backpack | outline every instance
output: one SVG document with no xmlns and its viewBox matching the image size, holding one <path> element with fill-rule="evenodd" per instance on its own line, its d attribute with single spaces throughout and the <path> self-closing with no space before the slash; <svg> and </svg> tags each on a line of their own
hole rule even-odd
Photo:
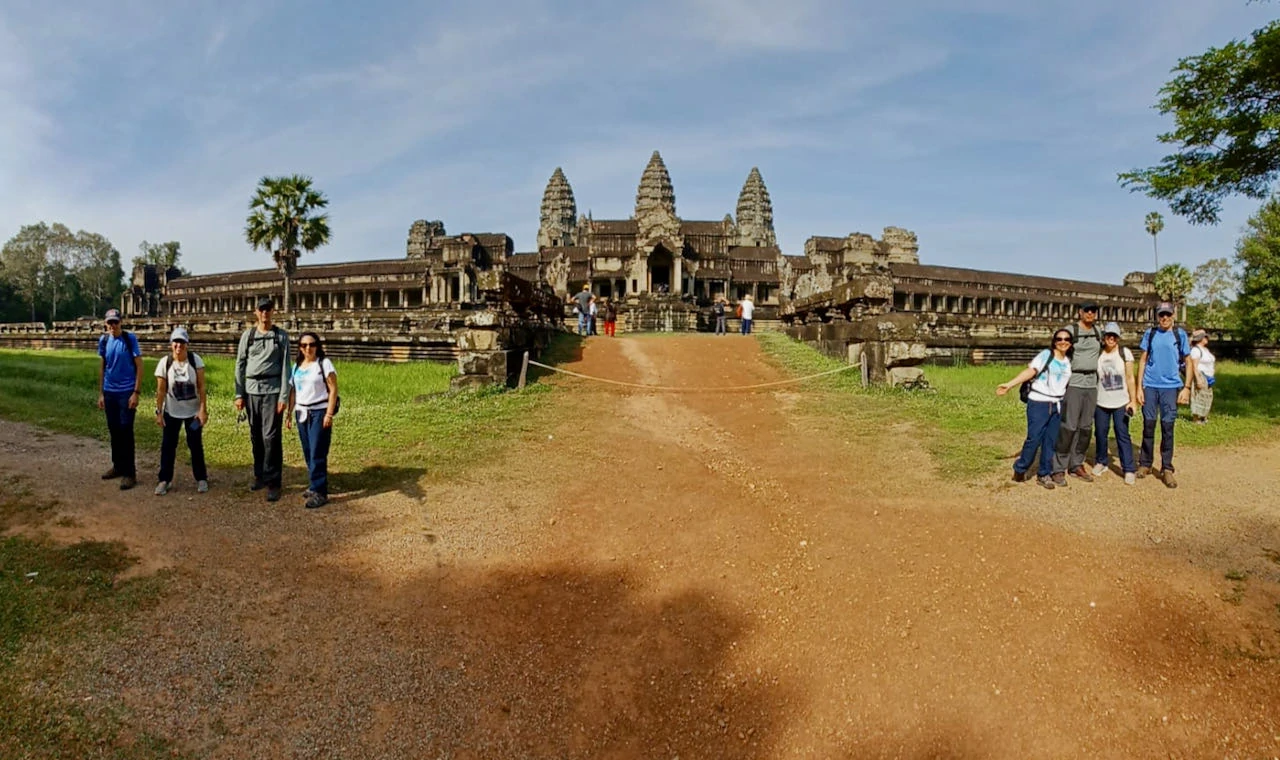
<svg viewBox="0 0 1280 760">
<path fill-rule="evenodd" d="M 1029 395 L 1031 391 L 1033 383 L 1038 380 L 1046 374 L 1052 361 L 1054 360 L 1051 349 L 1050 354 L 1044 366 L 1034 377 L 1023 382 L 1019 388 L 1019 398 L 1022 403 L 1029 403 Z"/>
<path fill-rule="evenodd" d="M 1175 333 L 1175 344 L 1178 355 L 1178 369 L 1179 373 L 1185 373 L 1185 365 L 1188 354 L 1183 352 L 1183 348 L 1184 342 L 1189 342 L 1185 330 L 1179 326 L 1174 325 L 1173 329 Z M 1147 356 L 1146 367 L 1151 368 L 1154 362 L 1154 356 L 1150 349 L 1153 335 L 1156 329 L 1155 327 L 1148 327 L 1142 340 L 1148 347 L 1146 352 Z"/>
</svg>

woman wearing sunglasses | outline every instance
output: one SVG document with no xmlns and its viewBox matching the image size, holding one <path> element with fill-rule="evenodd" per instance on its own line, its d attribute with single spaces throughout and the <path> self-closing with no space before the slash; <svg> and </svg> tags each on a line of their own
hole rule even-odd
<svg viewBox="0 0 1280 760">
<path fill-rule="evenodd" d="M 338 389 L 336 371 L 331 361 L 326 358 L 319 336 L 313 332 L 304 332 L 299 336 L 298 353 L 294 366 L 290 396 L 290 407 L 296 420 L 304 457 L 309 473 L 309 488 L 303 493 L 306 509 L 322 508 L 328 501 L 327 490 L 327 460 L 331 442 L 333 420 L 338 408 Z"/>
<path fill-rule="evenodd" d="M 1073 353 L 1073 340 L 1068 330 L 1057 330 L 1054 335 L 1049 349 L 1040 352 L 1023 371 L 1009 381 L 996 387 L 996 395 L 1005 395 L 1010 389 L 1031 380 L 1026 404 L 1027 434 L 1020 456 L 1014 464 L 1013 481 L 1018 482 L 1029 480 L 1028 474 L 1039 450 L 1038 483 L 1048 489 L 1054 489 L 1056 481 L 1052 477 L 1053 453 L 1061 422 L 1061 402 L 1071 375 L 1071 357 Z M 1065 485 L 1064 477 L 1060 485 Z"/>
</svg>

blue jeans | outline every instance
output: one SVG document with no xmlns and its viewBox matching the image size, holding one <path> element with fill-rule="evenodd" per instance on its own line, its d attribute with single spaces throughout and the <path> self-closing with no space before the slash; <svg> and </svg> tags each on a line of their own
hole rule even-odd
<svg viewBox="0 0 1280 760">
<path fill-rule="evenodd" d="M 134 425 L 137 409 L 129 409 L 129 401 L 132 391 L 117 392 L 103 391 L 104 409 L 110 437 L 112 462 L 112 467 L 119 476 L 136 478 L 136 467 Z"/>
<path fill-rule="evenodd" d="M 1122 471 L 1127 474 L 1135 471 L 1132 443 L 1129 428 L 1129 416 L 1125 406 L 1114 409 L 1096 408 L 1094 416 L 1095 442 L 1095 462 L 1104 466 L 1109 465 L 1108 444 L 1109 427 L 1114 427 L 1118 454 Z"/>
<path fill-rule="evenodd" d="M 741 321 L 741 335 L 747 335 L 751 334 L 752 319 L 743 318 Z"/>
<path fill-rule="evenodd" d="M 1177 415 L 1177 397 L 1181 388 L 1163 389 L 1144 387 L 1143 422 L 1143 436 L 1138 465 L 1150 468 L 1154 462 L 1154 446 L 1155 430 L 1158 418 L 1161 432 L 1160 450 L 1162 461 L 1162 470 L 1174 473 L 1173 460 L 1175 420 Z"/>
<path fill-rule="evenodd" d="M 332 428 L 323 427 L 324 409 L 308 411 L 306 421 L 298 421 L 297 426 L 304 458 L 309 472 L 309 487 L 312 492 L 327 496 L 327 460 L 331 442 Z"/>
<path fill-rule="evenodd" d="M 1052 463 L 1055 445 L 1060 429 L 1061 417 L 1057 403 L 1030 401 L 1026 404 L 1027 436 L 1020 455 L 1014 465 L 1015 474 L 1023 474 L 1029 471 L 1036 458 L 1037 449 L 1040 453 L 1038 475 L 1045 478 L 1052 474 Z"/>
<path fill-rule="evenodd" d="M 724 335 L 726 332 L 726 318 L 724 315 L 715 317 L 715 328 L 714 333 L 717 335 Z"/>
<path fill-rule="evenodd" d="M 589 314 L 580 312 L 578 316 L 578 324 L 577 329 L 579 335 L 588 335 L 589 318 L 590 320 Z"/>
</svg>

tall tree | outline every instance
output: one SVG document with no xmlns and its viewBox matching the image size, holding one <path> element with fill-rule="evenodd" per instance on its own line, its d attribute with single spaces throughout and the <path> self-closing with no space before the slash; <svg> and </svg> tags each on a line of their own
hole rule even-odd
<svg viewBox="0 0 1280 760">
<path fill-rule="evenodd" d="M 29 305 L 31 322 L 36 322 L 36 303 L 42 296 L 43 279 L 48 263 L 48 239 L 52 232 L 46 223 L 22 226 L 17 234 L 6 242 L 0 253 L 4 263 L 3 272 L 12 289 Z"/>
<path fill-rule="evenodd" d="M 1197 267 L 1192 274 L 1194 285 L 1189 305 L 1190 320 L 1198 324 L 1221 328 L 1234 328 L 1234 319 L 1232 302 L 1239 287 L 1239 279 L 1231 263 L 1225 258 L 1215 258 L 1207 261 Z"/>
<path fill-rule="evenodd" d="M 1149 212 L 1145 218 L 1145 230 L 1153 237 L 1153 248 L 1156 272 L 1160 269 L 1159 262 L 1157 242 L 1157 237 L 1164 227 L 1164 221 L 1162 215 L 1157 212 Z"/>
<path fill-rule="evenodd" d="M 179 263 L 181 258 L 180 241 L 171 241 L 163 243 L 150 243 L 144 239 L 139 245 L 139 255 L 133 258 L 132 263 L 134 267 L 141 265 L 153 265 L 162 271 L 166 271 L 172 268 L 181 268 Z M 186 270 L 181 270 L 186 274 Z"/>
<path fill-rule="evenodd" d="M 86 305 L 93 314 L 99 315 L 110 305 L 115 303 L 123 289 L 123 276 L 119 252 L 103 235 L 82 230 L 76 233 L 74 240 L 74 272 L 82 293 L 89 300 Z"/>
<path fill-rule="evenodd" d="M 72 275 L 72 268 L 74 264 L 74 236 L 68 227 L 60 223 L 55 223 L 49 227 L 49 233 L 46 239 L 46 265 L 41 277 L 44 291 L 50 302 L 50 321 L 58 320 L 58 306 L 74 292 L 76 283 Z"/>
<path fill-rule="evenodd" d="M 254 249 L 271 251 L 277 266 L 284 278 L 284 311 L 290 307 L 290 281 L 296 269 L 298 257 L 302 251 L 311 252 L 330 241 L 329 215 L 316 212 L 328 206 L 328 201 L 321 192 L 313 188 L 311 178 L 299 175 L 278 177 L 263 177 L 251 202 L 245 230 L 246 239 Z"/>
<path fill-rule="evenodd" d="M 1243 337 L 1249 340 L 1272 342 L 1280 341 L 1280 199 L 1271 198 L 1247 222 L 1244 235 L 1237 244 L 1236 258 L 1241 268 L 1239 295 L 1234 306 Z"/>
<path fill-rule="evenodd" d="M 1158 111 L 1174 117 L 1174 129 L 1158 136 L 1159 142 L 1175 146 L 1175 152 L 1164 157 L 1157 166 L 1120 173 L 1118 179 L 1125 187 L 1168 202 L 1174 213 L 1196 224 L 1217 223 L 1223 198 L 1236 194 L 1265 199 L 1280 169 L 1280 20 L 1254 31 L 1249 41 L 1234 40 L 1220 48 L 1211 48 L 1202 54 L 1181 59 L 1173 70 L 1174 76 L 1160 91 Z"/>
<path fill-rule="evenodd" d="M 1170 263 L 1159 269 L 1155 277 L 1155 285 L 1157 293 L 1162 299 L 1170 301 L 1177 307 L 1181 307 L 1182 320 L 1186 320 L 1186 301 L 1188 294 L 1192 291 L 1194 283 L 1191 273 L 1185 266 L 1177 263 Z"/>
</svg>

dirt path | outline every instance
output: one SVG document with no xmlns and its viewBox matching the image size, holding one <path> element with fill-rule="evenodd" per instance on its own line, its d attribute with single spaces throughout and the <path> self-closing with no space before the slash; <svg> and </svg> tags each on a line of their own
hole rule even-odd
<svg viewBox="0 0 1280 760">
<path fill-rule="evenodd" d="M 1270 757 L 1280 754 L 1280 565 L 1266 552 L 1280 549 L 1275 478 L 1280 449 L 1184 456 L 1183 487 L 1172 493 L 1153 483 L 1126 490 L 1116 479 L 1071 488 L 1052 503 L 1041 489 L 992 482 L 960 489 L 932 478 L 927 456 L 903 433 L 847 430 L 794 413 L 800 390 L 747 394 L 648 394 L 572 380 L 554 428 L 522 442 L 506 462 L 474 470 L 462 481 L 352 499 L 311 514 L 293 501 L 268 506 L 223 477 L 206 500 L 182 489 L 161 500 L 140 489 L 124 497 L 95 479 L 100 446 L 0 422 L 0 471 L 27 473 L 61 501 L 62 537 L 123 538 L 148 569 L 172 568 L 174 593 L 68 689 L 101 702 L 123 701 L 147 725 L 213 757 L 684 757 Z M 621 380 L 686 386 L 735 385 L 779 379 L 750 340 L 692 337 L 591 339 L 574 370 Z M 1223 579 L 1233 566 L 1250 573 L 1244 582 Z"/>
</svg>

